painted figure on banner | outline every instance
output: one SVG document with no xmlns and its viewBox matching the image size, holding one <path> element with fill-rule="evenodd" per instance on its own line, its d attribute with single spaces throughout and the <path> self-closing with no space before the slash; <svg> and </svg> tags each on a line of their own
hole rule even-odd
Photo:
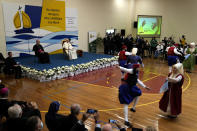
<svg viewBox="0 0 197 131">
<path fill-rule="evenodd" d="M 19 6 L 19 8 L 17 12 L 14 17 L 13 22 L 16 29 L 17 27 L 17 30 L 15 30 L 16 34 L 27 33 L 34 33 L 31 29 L 32 25 L 31 20 L 27 13 L 26 13 L 23 11 L 21 11 L 22 7 Z"/>
</svg>

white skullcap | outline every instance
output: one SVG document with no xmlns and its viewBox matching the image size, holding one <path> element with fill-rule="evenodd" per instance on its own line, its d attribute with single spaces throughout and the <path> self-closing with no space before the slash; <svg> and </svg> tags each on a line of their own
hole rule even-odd
<svg viewBox="0 0 197 131">
<path fill-rule="evenodd" d="M 132 51 L 132 55 L 136 55 L 138 50 L 137 48 L 133 48 Z"/>
<path fill-rule="evenodd" d="M 184 73 L 183 67 L 183 64 L 182 63 L 178 63 L 174 65 L 173 65 L 178 71 L 181 75 L 182 74 Z"/>
</svg>

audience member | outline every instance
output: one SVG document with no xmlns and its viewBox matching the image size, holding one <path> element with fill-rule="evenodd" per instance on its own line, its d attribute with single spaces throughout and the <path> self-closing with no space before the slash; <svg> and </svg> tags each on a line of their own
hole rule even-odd
<svg viewBox="0 0 197 131">
<path fill-rule="evenodd" d="M 10 131 L 15 131 L 13 130 L 20 131 L 18 130 L 23 131 L 24 131 L 24 122 L 22 118 L 21 120 L 22 114 L 22 110 L 21 106 L 20 106 L 17 104 L 14 105 L 8 108 L 8 117 L 6 121 L 3 126 L 3 130 Z"/>
<path fill-rule="evenodd" d="M 12 56 L 12 52 L 8 52 L 8 56 L 5 61 L 5 66 L 4 70 L 5 74 L 10 74 L 15 73 L 15 77 L 16 79 L 21 78 L 21 74 L 22 74 L 21 68 L 17 63 Z"/>
<path fill-rule="evenodd" d="M 160 41 L 158 45 L 157 45 L 154 57 L 156 58 L 160 55 L 164 56 L 163 55 L 163 48 L 164 48 L 162 43 Z"/>
<path fill-rule="evenodd" d="M 89 118 L 90 114 L 86 113 L 84 113 L 81 120 L 80 120 L 74 125 L 73 126 L 70 131 L 89 131 L 87 130 L 89 129 L 85 128 L 85 124 L 84 124 L 87 119 Z M 97 131 L 97 130 L 96 129 L 96 131 Z"/>
<path fill-rule="evenodd" d="M 186 41 L 185 35 L 182 35 L 182 38 L 180 38 L 180 43 L 182 48 L 185 49 L 187 44 Z"/>
<path fill-rule="evenodd" d="M 80 113 L 80 109 L 81 109 L 79 104 L 72 104 L 71 107 L 70 111 L 72 112 L 65 118 L 63 120 L 62 124 L 60 128 L 63 130 L 67 131 L 71 130 L 72 127 L 78 122 L 78 118 L 77 118 Z"/>
<path fill-rule="evenodd" d="M 57 101 L 55 101 L 51 103 L 49 107 L 49 109 L 45 116 L 45 122 L 49 131 L 61 131 L 61 129 L 62 119 L 66 117 L 67 116 L 64 116 L 56 113 L 59 111 L 60 103 Z"/>
<path fill-rule="evenodd" d="M 41 131 L 43 128 L 43 123 L 39 117 L 37 116 L 33 116 L 29 118 L 28 119 L 26 123 L 25 128 L 26 130 L 24 131 Z"/>
<path fill-rule="evenodd" d="M 20 105 L 23 111 L 22 117 L 25 118 L 27 118 L 34 115 L 39 116 L 41 119 L 41 115 L 37 105 L 35 102 L 32 102 L 28 103 L 24 101 L 8 100 L 9 91 L 8 88 L 4 87 L 0 88 L 0 118 L 6 117 L 7 119 L 8 117 L 8 108 L 14 105 L 15 104 L 16 104 Z"/>
<path fill-rule="evenodd" d="M 151 54 L 154 55 L 155 53 L 158 42 L 157 41 L 155 38 L 154 36 L 150 42 L 151 46 Z"/>
<path fill-rule="evenodd" d="M 8 100 L 8 88 L 5 88 L 3 84 L 1 84 L 0 89 L 0 119 L 4 117 L 8 117 L 8 108 L 9 108 L 11 104 Z"/>
</svg>

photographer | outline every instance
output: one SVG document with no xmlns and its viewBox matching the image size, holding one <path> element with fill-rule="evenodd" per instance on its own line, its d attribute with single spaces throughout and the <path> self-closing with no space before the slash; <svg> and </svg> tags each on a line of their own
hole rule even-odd
<svg viewBox="0 0 197 131">
<path fill-rule="evenodd" d="M 77 116 L 78 117 L 80 113 L 80 111 L 81 109 L 79 104 L 72 104 L 71 107 L 70 112 L 71 110 L 71 114 L 70 114 L 64 118 L 63 117 L 62 123 L 60 128 L 65 131 L 70 131 L 72 127 L 76 124 L 77 124 L 78 120 Z"/>
<path fill-rule="evenodd" d="M 82 119 L 77 122 L 73 127 L 71 130 L 72 131 L 87 131 L 89 130 L 85 128 L 85 124 L 84 124 L 87 119 L 92 115 L 94 116 L 95 124 L 95 131 L 113 131 L 112 126 L 110 123 L 106 124 L 103 125 L 101 129 L 101 127 L 99 119 L 99 114 L 96 109 L 95 111 L 94 109 L 94 112 L 91 112 L 91 113 L 87 111 L 87 113 L 84 113 Z M 119 128 L 120 131 L 126 131 L 126 129 L 121 127 L 120 123 L 118 121 L 114 120 L 112 121 L 114 122 L 110 121 L 108 121 L 113 123 Z"/>
</svg>

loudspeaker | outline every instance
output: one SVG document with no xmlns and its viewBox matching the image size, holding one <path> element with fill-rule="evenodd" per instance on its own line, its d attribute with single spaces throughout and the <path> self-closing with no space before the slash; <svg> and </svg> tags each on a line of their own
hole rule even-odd
<svg viewBox="0 0 197 131">
<path fill-rule="evenodd" d="M 138 24 L 137 20 L 136 22 L 135 20 L 134 23 L 133 27 L 136 28 L 137 28 Z"/>
<path fill-rule="evenodd" d="M 121 36 L 125 36 L 125 29 L 121 29 Z"/>
</svg>

